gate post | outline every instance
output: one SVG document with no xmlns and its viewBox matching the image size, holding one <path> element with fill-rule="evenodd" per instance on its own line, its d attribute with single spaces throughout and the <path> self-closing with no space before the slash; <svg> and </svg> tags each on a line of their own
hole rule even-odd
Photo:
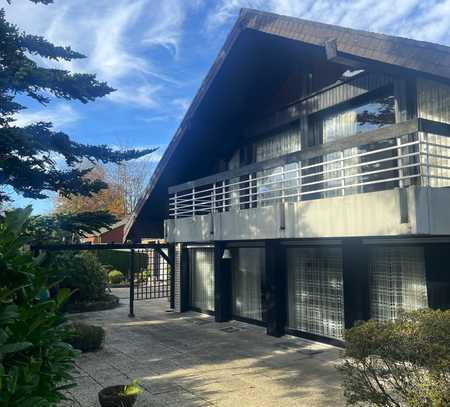
<svg viewBox="0 0 450 407">
<path fill-rule="evenodd" d="M 130 249 L 129 270 L 130 287 L 129 308 L 129 315 L 127 315 L 131 318 L 134 318 L 134 287 L 134 249 Z"/>
</svg>

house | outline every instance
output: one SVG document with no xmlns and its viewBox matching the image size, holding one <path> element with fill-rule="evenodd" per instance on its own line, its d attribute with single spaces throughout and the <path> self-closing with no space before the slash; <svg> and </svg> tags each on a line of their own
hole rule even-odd
<svg viewBox="0 0 450 407">
<path fill-rule="evenodd" d="M 243 9 L 168 147 L 125 230 L 128 239 L 163 238 L 175 247 L 175 309 L 180 312 L 191 309 L 214 314 L 217 321 L 237 319 L 266 326 L 269 335 L 280 336 L 287 333 L 334 342 L 343 340 L 343 332 L 357 321 L 369 319 L 391 320 L 402 310 L 450 307 L 450 47 L 340 27 L 248 9 Z"/>
<path fill-rule="evenodd" d="M 82 243 L 90 243 L 94 244 L 99 243 L 122 243 L 124 236 L 124 229 L 127 223 L 128 219 L 126 218 L 114 224 L 109 228 L 103 228 L 97 232 L 82 239 Z"/>
</svg>

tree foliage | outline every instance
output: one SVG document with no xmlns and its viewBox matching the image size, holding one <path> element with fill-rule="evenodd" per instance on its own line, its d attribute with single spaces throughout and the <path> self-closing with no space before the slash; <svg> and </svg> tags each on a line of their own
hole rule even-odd
<svg viewBox="0 0 450 407">
<path fill-rule="evenodd" d="M 78 242 L 80 238 L 97 232 L 103 228 L 108 228 L 117 221 L 116 217 L 105 211 L 89 211 L 91 212 L 68 213 L 59 213 L 54 215 L 44 216 L 36 216 L 31 219 L 29 226 L 29 233 L 34 244 L 53 243 L 74 243 Z"/>
<path fill-rule="evenodd" d="M 26 107 L 17 100 L 18 95 L 27 96 L 45 106 L 50 102 L 50 95 L 70 101 L 91 102 L 110 93 L 114 90 L 104 82 L 98 81 L 93 74 L 72 73 L 66 70 L 39 66 L 32 58 L 36 56 L 55 61 L 69 61 L 85 57 L 69 47 L 56 46 L 39 36 L 26 34 L 5 19 L 5 11 L 1 8 L 0 13 L 0 185 L 7 185 L 28 198 L 46 198 L 46 191 L 56 191 L 65 196 L 72 194 L 89 196 L 107 186 L 102 181 L 85 177 L 90 168 L 80 169 L 79 164 L 86 160 L 93 162 L 119 162 L 137 158 L 152 152 L 153 149 L 117 151 L 105 145 L 85 145 L 71 140 L 67 134 L 54 130 L 50 122 L 38 122 L 21 128 L 15 124 L 15 115 Z M 31 0 L 36 3 L 51 4 L 50 0 Z M 57 159 L 64 162 L 64 166 L 57 165 Z M 0 200 L 7 200 L 7 195 L 3 193 Z"/>
<path fill-rule="evenodd" d="M 108 187 L 89 196 L 72 195 L 68 197 L 60 196 L 56 198 L 54 207 L 56 213 L 76 213 L 86 211 L 102 210 L 110 213 L 120 219 L 122 219 L 132 213 L 145 187 L 149 177 L 153 163 L 145 160 L 133 160 L 117 164 L 103 165 L 98 164 L 86 177 L 90 179 L 97 179 L 103 181 Z"/>
<path fill-rule="evenodd" d="M 445 311 L 425 309 L 402 314 L 397 321 L 378 322 L 373 320 L 359 324 L 346 332 L 346 361 L 339 369 L 343 375 L 345 396 L 349 405 L 370 405 L 384 407 L 442 407 L 450 405 L 450 310 Z"/>
<path fill-rule="evenodd" d="M 49 279 L 53 278 L 48 268 L 38 266 L 29 252 L 23 252 L 23 246 L 30 241 L 26 231 L 30 217 L 31 208 L 10 211 L 0 222 L 0 397 L 0 405 L 13 407 L 56 406 L 60 400 L 64 399 L 63 390 L 72 386 L 73 380 L 71 373 L 77 352 L 65 342 L 70 335 L 59 309 L 69 295 L 69 290 L 60 290 L 56 298 L 40 300 L 42 294 L 46 292 Z"/>
<path fill-rule="evenodd" d="M 104 211 L 109 213 L 119 219 L 122 219 L 126 214 L 121 187 L 116 178 L 112 177 L 104 166 L 96 165 L 90 173 L 84 177 L 92 180 L 97 179 L 105 183 L 107 187 L 89 196 L 71 195 L 67 197 L 59 196 L 55 199 L 54 205 L 54 209 L 57 214 L 75 214 L 92 211 Z"/>
</svg>

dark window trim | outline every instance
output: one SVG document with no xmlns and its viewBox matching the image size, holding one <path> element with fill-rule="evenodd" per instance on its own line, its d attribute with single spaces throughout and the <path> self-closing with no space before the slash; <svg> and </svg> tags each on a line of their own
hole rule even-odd
<svg viewBox="0 0 450 407">
<path fill-rule="evenodd" d="M 190 306 L 189 306 L 188 310 L 212 316 L 215 316 L 215 311 L 208 310 L 199 308 L 198 307 Z"/>
<path fill-rule="evenodd" d="M 287 333 L 286 334 L 298 337 L 305 339 L 316 341 L 328 344 L 342 348 L 345 348 L 345 341 L 334 338 L 323 336 L 302 331 L 286 327 L 285 332 Z"/>
<path fill-rule="evenodd" d="M 243 317 L 233 314 L 232 315 L 232 319 L 236 321 L 247 323 L 263 327 L 265 327 L 267 326 L 267 322 L 250 318 Z"/>
</svg>

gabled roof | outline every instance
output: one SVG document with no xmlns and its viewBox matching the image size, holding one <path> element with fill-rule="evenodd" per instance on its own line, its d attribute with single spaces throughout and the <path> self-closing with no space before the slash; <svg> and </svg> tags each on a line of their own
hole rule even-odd
<svg viewBox="0 0 450 407">
<path fill-rule="evenodd" d="M 321 48 L 326 51 L 328 57 L 343 61 L 353 61 L 356 65 L 377 64 L 392 70 L 405 70 L 450 80 L 450 47 L 421 41 L 351 29 L 338 26 L 249 9 L 242 9 L 239 17 L 233 27 L 181 123 L 153 174 L 147 187 L 125 228 L 125 236 L 132 235 L 133 230 L 139 223 L 139 217 L 145 206 L 149 215 L 154 209 L 160 211 L 161 197 L 159 197 L 154 207 L 149 203 L 156 191 L 160 194 L 168 192 L 162 190 L 167 187 L 161 180 L 169 163 L 172 164 L 173 158 L 181 142 L 192 125 L 192 120 L 217 77 L 234 46 L 244 32 L 252 31 L 266 34 L 270 37 L 282 38 L 307 45 Z M 169 175 L 173 177 L 172 170 Z"/>
</svg>

